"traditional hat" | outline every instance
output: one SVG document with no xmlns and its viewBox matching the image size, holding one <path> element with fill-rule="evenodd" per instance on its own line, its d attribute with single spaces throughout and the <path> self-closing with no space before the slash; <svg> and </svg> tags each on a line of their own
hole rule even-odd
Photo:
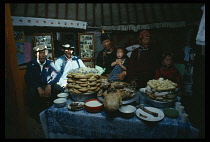
<svg viewBox="0 0 210 142">
<path fill-rule="evenodd" d="M 110 37 L 109 33 L 104 33 L 103 29 L 102 32 L 102 33 L 100 37 L 101 43 L 105 40 L 110 39 Z"/>
<path fill-rule="evenodd" d="M 33 48 L 34 52 L 38 52 L 46 49 L 47 48 L 46 45 L 39 45 Z"/>
<path fill-rule="evenodd" d="M 75 50 L 73 49 L 75 49 L 75 45 L 73 41 L 71 40 L 63 40 L 61 43 L 62 48 L 67 49 Z"/>
<path fill-rule="evenodd" d="M 144 30 L 140 32 L 140 38 L 150 37 L 150 32 L 146 30 Z"/>
</svg>

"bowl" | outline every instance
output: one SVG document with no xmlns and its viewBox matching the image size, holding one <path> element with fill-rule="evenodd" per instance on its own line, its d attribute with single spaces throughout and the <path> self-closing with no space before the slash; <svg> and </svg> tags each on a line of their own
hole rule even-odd
<svg viewBox="0 0 210 142">
<path fill-rule="evenodd" d="M 68 101 L 64 98 L 60 98 L 56 99 L 53 101 L 55 106 L 56 107 L 61 108 L 59 107 L 64 107 L 66 105 L 66 101 Z"/>
<path fill-rule="evenodd" d="M 85 105 L 85 107 L 88 112 L 95 113 L 101 111 L 101 110 L 103 107 L 103 103 L 102 103 L 97 99 L 89 99 L 91 100 L 87 100 L 84 105 Z"/>
<path fill-rule="evenodd" d="M 134 111 L 135 113 L 136 109 L 134 106 L 130 105 L 124 105 L 120 107 L 119 110 L 121 113 L 122 117 L 126 118 L 130 118 L 134 116 Z"/>
<path fill-rule="evenodd" d="M 146 101 L 146 102 L 155 107 L 160 108 L 173 107 L 175 103 L 176 99 L 177 101 L 177 96 L 173 101 L 169 102 L 164 102 L 153 100 L 147 97 L 147 96 L 145 97 Z"/>
<path fill-rule="evenodd" d="M 98 96 L 96 95 L 97 93 L 96 92 L 86 93 L 79 94 L 71 92 L 70 91 L 71 98 L 73 101 L 82 102 L 84 102 L 90 99 L 94 99 Z"/>
<path fill-rule="evenodd" d="M 69 95 L 68 93 L 60 93 L 56 96 L 59 98 L 63 98 L 67 99 Z"/>
</svg>

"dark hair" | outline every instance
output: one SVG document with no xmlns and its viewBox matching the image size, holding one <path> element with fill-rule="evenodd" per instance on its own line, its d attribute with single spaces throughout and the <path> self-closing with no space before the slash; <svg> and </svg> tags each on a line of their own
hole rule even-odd
<svg viewBox="0 0 210 142">
<path fill-rule="evenodd" d="M 162 57 L 163 61 L 164 60 L 166 56 L 171 56 L 173 59 L 173 53 L 170 51 L 164 51 Z"/>
<path fill-rule="evenodd" d="M 124 54 L 123 57 L 124 59 L 127 55 L 127 50 L 125 48 L 121 47 L 117 47 L 116 49 L 116 53 L 117 55 L 117 50 L 120 49 L 122 50 Z"/>
</svg>

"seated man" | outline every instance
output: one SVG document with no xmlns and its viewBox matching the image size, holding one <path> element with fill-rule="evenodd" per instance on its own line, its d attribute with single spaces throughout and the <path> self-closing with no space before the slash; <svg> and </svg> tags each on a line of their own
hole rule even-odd
<svg viewBox="0 0 210 142">
<path fill-rule="evenodd" d="M 74 53 L 75 47 L 74 42 L 70 40 L 65 40 L 61 42 L 62 46 L 62 50 L 64 53 L 65 54 L 56 59 L 55 63 L 52 62 L 51 64 L 60 74 L 59 80 L 53 88 L 53 93 L 57 94 L 65 91 L 65 90 L 67 83 L 67 76 L 69 71 L 73 69 L 82 68 L 80 67 L 85 67 L 84 63 L 82 61 L 79 57 L 75 56 L 73 56 L 73 51 Z"/>
<path fill-rule="evenodd" d="M 51 61 L 47 59 L 46 60 L 47 53 L 46 46 L 42 45 L 40 45 L 33 48 L 33 51 L 34 49 L 36 59 L 34 59 L 28 62 L 26 70 L 25 79 L 27 87 L 27 94 L 26 99 L 27 99 L 26 103 L 28 104 L 30 111 L 35 118 L 39 121 L 39 113 L 48 107 L 49 107 L 49 105 L 53 103 L 53 100 L 57 97 L 52 95 L 51 91 L 51 87 L 58 81 L 59 73 L 50 65 Z"/>
<path fill-rule="evenodd" d="M 133 50 L 130 57 L 128 64 L 127 70 L 127 74 L 126 81 L 136 86 L 137 89 L 146 87 L 148 81 L 155 78 L 155 74 L 157 67 L 159 67 L 161 64 L 161 49 L 154 45 L 150 44 L 150 32 L 146 30 L 142 30 L 144 31 L 139 32 L 138 37 L 139 35 L 139 47 Z"/>
</svg>

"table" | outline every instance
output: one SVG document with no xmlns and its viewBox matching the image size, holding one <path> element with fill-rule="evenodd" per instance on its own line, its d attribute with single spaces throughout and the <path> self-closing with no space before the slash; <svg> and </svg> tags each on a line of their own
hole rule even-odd
<svg viewBox="0 0 210 142">
<path fill-rule="evenodd" d="M 77 111 L 70 111 L 66 106 L 62 108 L 57 108 L 52 105 L 52 106 L 40 113 L 40 117 L 41 123 L 45 133 L 46 138 L 63 138 L 94 139 L 92 138 L 99 139 L 125 139 L 129 138 L 140 139 L 144 138 L 148 139 L 161 138 L 198 138 L 198 130 L 192 126 L 190 122 L 184 123 L 180 121 L 181 119 L 179 115 L 176 119 L 169 118 L 165 116 L 164 119 L 158 122 L 146 122 L 140 119 L 136 115 L 129 119 L 124 118 L 120 116 L 120 112 L 112 115 L 107 116 L 104 110 L 98 113 L 88 113 L 85 109 Z M 71 99 L 67 99 L 67 105 L 73 101 Z M 145 105 L 149 106 L 148 104 Z"/>
</svg>

